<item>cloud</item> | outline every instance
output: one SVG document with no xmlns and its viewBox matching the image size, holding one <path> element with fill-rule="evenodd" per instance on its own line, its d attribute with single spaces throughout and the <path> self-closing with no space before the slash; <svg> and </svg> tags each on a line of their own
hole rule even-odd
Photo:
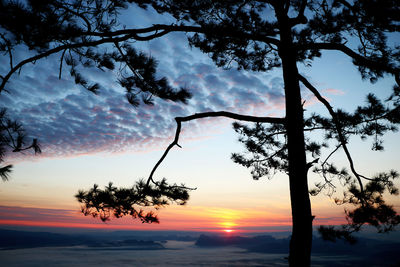
<svg viewBox="0 0 400 267">
<path fill-rule="evenodd" d="M 162 230 L 174 228 L 167 224 L 167 226 L 160 224 L 143 224 L 139 221 L 131 218 L 129 216 L 109 221 L 107 223 L 103 223 L 100 219 L 82 215 L 78 209 L 74 210 L 66 209 L 53 209 L 33 207 L 7 206 L 0 206 L 0 225 L 27 226 L 54 227 L 90 228 L 105 229 L 127 229 L 134 230 L 132 229 L 151 230 Z"/>
<path fill-rule="evenodd" d="M 78 209 L 58 209 L 34 207 L 4 206 L 0 206 L 0 225 L 27 225 L 36 226 L 92 228 L 117 229 L 167 230 L 214 231 L 220 231 L 226 228 L 227 223 L 232 225 L 233 229 L 243 231 L 266 231 L 287 229 L 290 225 L 290 218 L 286 216 L 277 216 L 273 214 L 249 209 L 222 209 L 199 206 L 184 207 L 180 206 L 172 206 L 158 212 L 161 222 L 160 224 L 143 224 L 138 220 L 133 219 L 129 216 L 118 219 L 114 218 L 106 223 L 101 222 L 98 218 L 95 219 L 89 216 L 83 216 Z"/>
<path fill-rule="evenodd" d="M 27 207 L 2 206 L 1 206 L 0 207 L 0 223 L 5 220 L 6 221 L 10 219 L 17 220 L 23 222 L 36 222 L 40 221 L 45 222 L 72 222 L 76 220 L 77 216 L 77 211 L 72 210 L 60 209 L 31 208 Z"/>
<path fill-rule="evenodd" d="M 170 142 L 175 130 L 174 116 L 186 116 L 198 112 L 226 110 L 227 111 L 258 115 L 274 114 L 283 107 L 283 97 L 282 82 L 280 78 L 273 78 L 260 73 L 221 69 L 216 67 L 212 61 L 198 50 L 188 46 L 185 34 L 175 33 L 166 37 L 145 43 L 139 43 L 138 47 L 159 60 L 158 76 L 166 76 L 174 87 L 187 87 L 194 95 L 187 105 L 156 99 L 155 106 L 142 105 L 135 109 L 126 102 L 123 89 L 117 83 L 118 76 L 113 72 L 105 72 L 95 69 L 85 69 L 84 72 L 92 81 L 101 83 L 102 88 L 97 96 L 75 85 L 68 73 L 68 69 L 65 65 L 61 79 L 58 78 L 59 62 L 60 55 L 54 55 L 39 61 L 34 65 L 25 66 L 20 75 L 14 75 L 7 87 L 9 92 L 0 94 L 0 103 L 9 110 L 9 114 L 22 122 L 30 137 L 38 138 L 42 145 L 44 157 L 63 156 L 102 152 L 139 151 L 161 146 Z M 200 133 L 202 128 L 205 134 L 207 125 L 217 125 L 219 119 L 214 119 L 192 124 L 193 129 L 184 130 Z M 20 59 L 27 55 L 24 51 L 20 51 Z M 0 68 L 3 74 L 7 70 L 4 66 Z M 0 62 L 6 62 L 3 57 Z"/>
<path fill-rule="evenodd" d="M 339 89 L 332 88 L 328 88 L 324 90 L 327 93 L 334 95 L 344 95 L 345 93 L 345 92 Z"/>
</svg>

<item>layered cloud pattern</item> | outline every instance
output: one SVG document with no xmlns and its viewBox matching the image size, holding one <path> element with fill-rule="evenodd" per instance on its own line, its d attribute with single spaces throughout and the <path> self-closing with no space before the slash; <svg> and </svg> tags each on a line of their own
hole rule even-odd
<svg viewBox="0 0 400 267">
<path fill-rule="evenodd" d="M 159 62 L 158 75 L 167 77 L 172 85 L 177 87 L 186 86 L 194 96 L 187 105 L 157 99 L 154 106 L 141 105 L 137 108 L 132 107 L 125 98 L 123 89 L 117 84 L 118 72 L 106 72 L 96 69 L 85 69 L 85 75 L 93 81 L 101 83 L 102 88 L 97 96 L 74 84 L 65 67 L 60 80 L 58 76 L 60 55 L 54 55 L 32 65 L 24 67 L 20 75 L 15 75 L 7 87 L 8 92 L 0 94 L 0 103 L 7 108 L 12 117 L 21 121 L 31 137 L 38 137 L 43 147 L 43 156 L 57 156 L 76 155 L 84 153 L 133 151 L 145 150 L 151 147 L 156 147 L 169 141 L 174 133 L 175 126 L 174 117 L 191 115 L 196 112 L 215 111 L 222 110 L 255 115 L 276 115 L 284 104 L 282 81 L 267 74 L 238 71 L 234 69 L 224 70 L 216 67 L 210 59 L 197 50 L 189 48 L 184 34 L 172 34 L 167 37 L 140 45 L 140 49 L 156 58 Z M 205 122 L 210 127 L 216 127 L 218 119 L 197 123 L 192 123 L 189 128 L 185 129 L 185 133 L 201 134 Z M 4 74 L 7 69 L 6 64 L 2 64 L 1 70 Z M 22 51 L 18 57 L 24 58 Z"/>
</svg>

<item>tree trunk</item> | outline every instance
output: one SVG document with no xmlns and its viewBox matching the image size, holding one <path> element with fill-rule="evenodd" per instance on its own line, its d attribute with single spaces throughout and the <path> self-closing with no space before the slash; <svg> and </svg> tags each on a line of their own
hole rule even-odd
<svg viewBox="0 0 400 267">
<path fill-rule="evenodd" d="M 287 17 L 285 13 L 282 17 L 278 15 L 279 24 L 281 25 L 280 30 L 281 44 L 279 48 L 279 54 L 281 58 L 285 90 L 286 108 L 286 123 L 288 151 L 289 177 L 292 217 L 292 235 L 290 243 L 289 262 L 289 266 L 299 266 L 304 267 L 310 265 L 312 238 L 312 217 L 307 178 L 307 169 L 303 125 L 303 109 L 298 76 L 298 72 L 296 58 L 296 52 L 293 46 L 291 31 Z"/>
</svg>

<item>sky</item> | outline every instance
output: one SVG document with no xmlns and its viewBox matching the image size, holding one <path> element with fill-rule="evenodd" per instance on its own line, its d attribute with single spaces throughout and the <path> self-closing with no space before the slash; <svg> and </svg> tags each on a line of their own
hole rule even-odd
<svg viewBox="0 0 400 267">
<path fill-rule="evenodd" d="M 159 61 L 158 75 L 167 77 L 172 85 L 188 87 L 194 97 L 186 105 L 156 99 L 154 107 L 142 105 L 136 108 L 129 105 L 116 81 L 118 77 L 115 73 L 103 72 L 99 70 L 85 70 L 88 77 L 102 85 L 99 95 L 95 95 L 74 84 L 65 67 L 60 80 L 58 73 L 60 55 L 54 55 L 24 68 L 21 74 L 13 77 L 8 86 L 9 93 L 0 94 L 0 105 L 8 108 L 10 114 L 21 121 L 30 135 L 39 138 L 44 153 L 35 157 L 29 153 L 8 155 L 7 161 L 14 165 L 13 177 L 0 185 L 0 226 L 33 226 L 108 229 L 221 231 L 226 230 L 245 231 L 288 231 L 291 225 L 288 177 L 279 173 L 271 179 L 252 180 L 249 170 L 232 162 L 230 158 L 231 153 L 244 151 L 231 125 L 231 120 L 218 118 L 184 123 L 180 142 L 181 148 L 174 148 L 154 176 L 159 179 L 165 177 L 171 182 L 182 183 L 198 189 L 191 193 L 187 206 L 172 205 L 157 212 L 162 223 L 149 225 L 125 218 L 103 223 L 96 219 L 85 217 L 79 213 L 79 203 L 73 198 L 79 189 L 88 189 L 95 183 L 105 187 L 110 180 L 117 186 L 130 186 L 140 178 L 146 178 L 166 147 L 173 139 L 175 127 L 174 117 L 185 116 L 198 112 L 222 110 L 253 115 L 282 117 L 284 113 L 283 81 L 279 70 L 263 73 L 221 69 L 216 67 L 210 58 L 195 48 L 189 48 L 185 34 L 175 33 L 159 39 L 134 45 Z M 350 111 L 363 103 L 366 93 L 373 92 L 382 97 L 388 97 L 394 82 L 393 77 L 386 77 L 374 84 L 362 80 L 348 57 L 330 51 L 314 61 L 312 67 L 299 66 L 300 70 L 336 108 L 340 107 Z M 368 175 L 400 166 L 398 132 L 385 137 L 385 149 L 384 153 L 370 151 L 371 143 L 354 138 L 349 147 L 354 156 L 356 167 Z M 315 224 L 344 224 L 344 207 L 335 205 L 329 196 L 322 194 L 312 198 L 313 213 L 316 217 Z M 170 22 L 170 18 L 132 8 L 123 14 L 124 21 L 138 27 Z M 307 112 L 315 111 L 327 114 L 322 105 L 304 90 L 303 95 Z M 341 151 L 334 157 L 339 166 L 348 166 Z M 389 197 L 389 201 L 399 212 L 400 206 L 399 197 Z M 27 56 L 29 52 L 22 49 L 16 52 L 16 62 Z M 2 57 L 0 70 L 3 74 L 7 70 L 6 57 Z M 311 175 L 310 186 L 319 178 Z"/>
</svg>

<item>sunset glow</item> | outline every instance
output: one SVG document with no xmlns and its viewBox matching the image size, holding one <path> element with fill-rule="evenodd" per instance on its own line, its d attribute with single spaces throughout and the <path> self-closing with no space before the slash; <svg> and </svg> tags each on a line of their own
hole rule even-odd
<svg viewBox="0 0 400 267">
<path fill-rule="evenodd" d="M 212 208 L 205 206 L 197 206 L 193 205 L 181 206 L 171 206 L 161 210 L 158 213 L 160 220 L 160 224 L 143 224 L 138 221 L 128 217 L 117 219 L 113 218 L 105 223 L 91 217 L 86 217 L 81 214 L 78 206 L 74 209 L 41 208 L 31 207 L 5 206 L 0 206 L 0 226 L 52 227 L 69 228 L 85 228 L 109 230 L 135 230 L 158 231 L 170 230 L 175 231 L 203 231 L 228 234 L 233 233 L 272 232 L 289 231 L 291 228 L 291 220 L 289 214 L 273 214 L 250 209 L 239 208 L 236 210 L 224 208 Z M 320 216 L 315 218 L 315 225 L 324 224 L 332 224 L 336 225 L 345 223 L 344 217 L 339 216 L 335 217 L 326 217 Z M 230 220 L 225 221 L 221 218 L 227 218 L 227 214 L 233 215 L 246 214 L 246 217 L 235 216 Z"/>
</svg>

